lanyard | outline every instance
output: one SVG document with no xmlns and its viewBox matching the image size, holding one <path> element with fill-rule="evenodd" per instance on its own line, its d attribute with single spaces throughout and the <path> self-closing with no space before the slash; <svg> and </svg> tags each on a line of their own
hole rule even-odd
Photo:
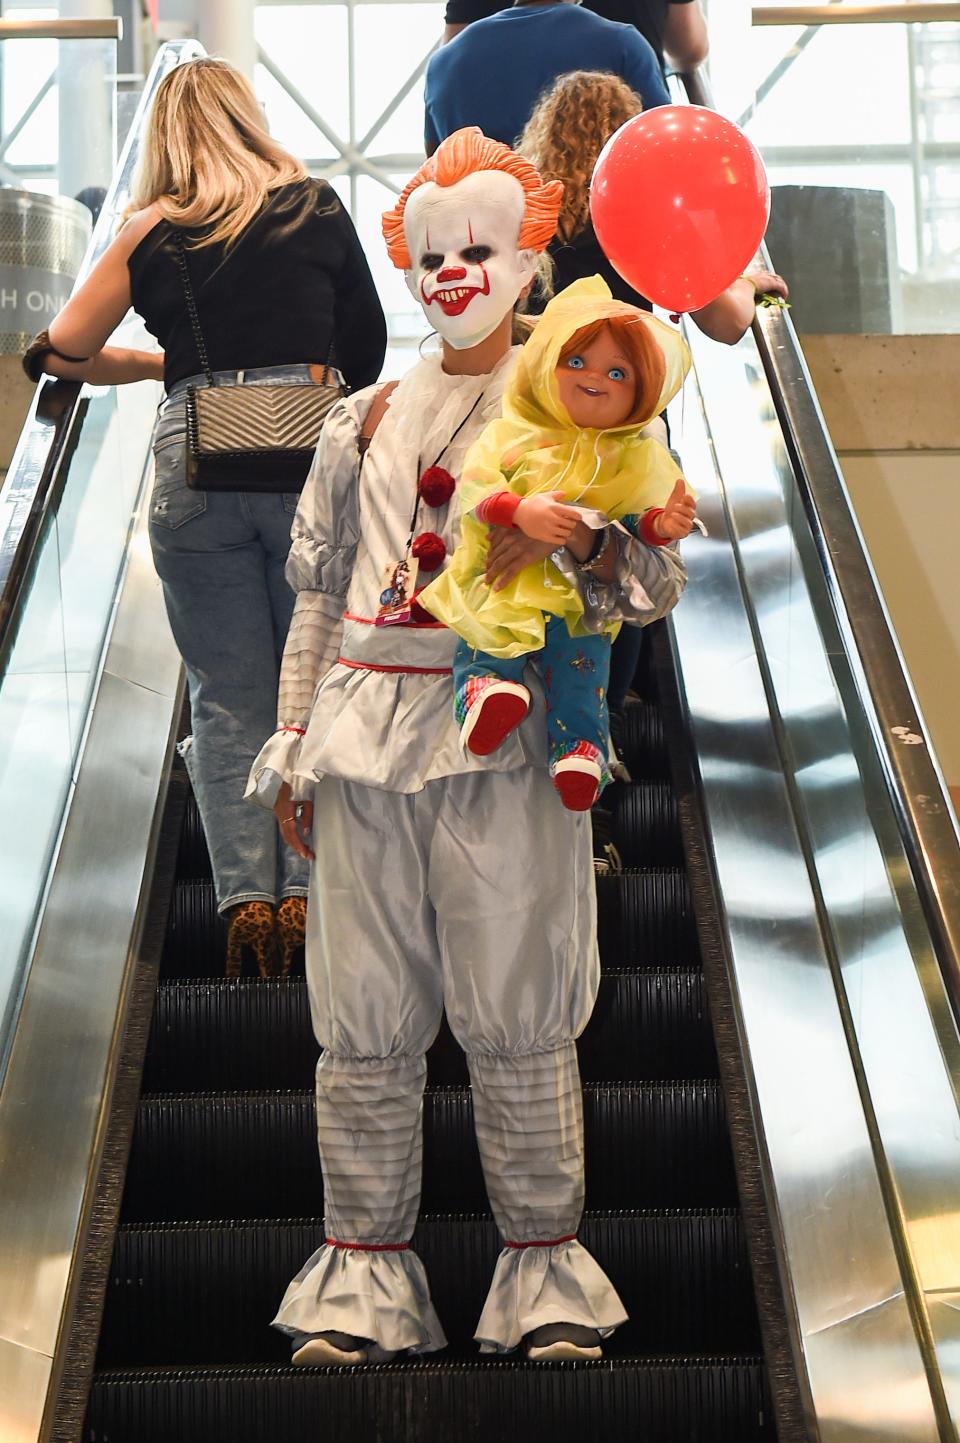
<svg viewBox="0 0 960 1443">
<path fill-rule="evenodd" d="M 404 552 L 405 557 L 409 557 L 415 533 L 421 499 L 421 481 L 425 471 L 421 464 L 421 459 L 418 455 L 417 472 L 417 485 L 409 532 Z M 428 470 L 436 467 L 445 455 L 463 428 L 475 412 L 484 395 L 482 390 L 475 399 L 470 408 L 455 429 Z"/>
</svg>

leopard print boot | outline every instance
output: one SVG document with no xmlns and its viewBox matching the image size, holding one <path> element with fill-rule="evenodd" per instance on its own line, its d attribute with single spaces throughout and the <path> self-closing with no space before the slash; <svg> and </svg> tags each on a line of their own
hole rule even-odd
<svg viewBox="0 0 960 1443">
<path fill-rule="evenodd" d="M 303 952 L 305 941 L 305 934 L 307 899 L 301 896 L 291 896 L 283 899 L 278 906 L 276 916 L 276 924 L 280 953 L 280 975 L 284 977 L 288 976 L 295 961 L 298 963 L 297 971 L 302 971 Z"/>
<path fill-rule="evenodd" d="M 227 911 L 228 927 L 225 974 L 229 978 L 238 978 L 243 975 L 245 951 L 253 955 L 261 978 L 277 975 L 277 955 L 273 907 L 267 902 L 256 899 L 238 904 Z"/>
</svg>

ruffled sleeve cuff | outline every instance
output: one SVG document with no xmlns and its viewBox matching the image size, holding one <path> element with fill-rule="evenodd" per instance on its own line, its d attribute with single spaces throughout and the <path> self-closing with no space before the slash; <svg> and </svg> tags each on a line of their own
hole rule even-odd
<svg viewBox="0 0 960 1443">
<path fill-rule="evenodd" d="M 273 809 L 282 783 L 288 782 L 296 793 L 294 773 L 305 728 L 298 726 L 285 726 L 278 729 L 269 739 L 253 762 L 244 795 L 246 799 L 269 810 Z"/>
<path fill-rule="evenodd" d="M 619 522 L 610 525 L 615 551 L 613 582 L 604 583 L 588 572 L 579 572 L 572 558 L 564 548 L 553 554 L 553 559 L 564 576 L 580 590 L 584 607 L 581 623 L 588 632 L 598 634 L 609 629 L 610 623 L 623 622 L 636 625 L 646 625 L 668 614 L 682 595 L 687 579 L 686 569 L 674 544 L 652 547 L 632 536 Z"/>
</svg>

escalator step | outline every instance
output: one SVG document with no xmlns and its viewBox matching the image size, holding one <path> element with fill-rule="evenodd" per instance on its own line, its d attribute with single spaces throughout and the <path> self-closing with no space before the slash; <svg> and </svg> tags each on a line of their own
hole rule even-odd
<svg viewBox="0 0 960 1443">
<path fill-rule="evenodd" d="M 670 776 L 669 756 L 660 708 L 649 702 L 631 701 L 624 707 L 622 733 L 623 759 L 634 782 L 646 780 L 668 781 Z"/>
<path fill-rule="evenodd" d="M 119 1229 L 115 1248 L 98 1363 L 101 1367 L 281 1362 L 290 1357 L 284 1337 L 268 1326 L 288 1283 L 323 1240 L 323 1221 L 298 1219 Z M 742 1223 L 736 1211 L 587 1214 L 578 1235 L 613 1279 L 631 1320 L 607 1344 L 611 1353 L 758 1352 L 759 1339 Z M 471 1340 L 500 1247 L 496 1225 L 486 1216 L 423 1216 L 412 1241 L 430 1276 L 434 1303 L 453 1347 L 469 1355 L 475 1350 Z"/>
<path fill-rule="evenodd" d="M 680 869 L 638 869 L 597 876 L 598 937 L 601 961 L 604 966 L 699 966 L 699 947 L 686 874 Z"/>
<path fill-rule="evenodd" d="M 649 870 L 631 870 L 597 877 L 598 931 L 601 960 L 607 966 L 696 965 L 699 955 L 694 921 L 685 874 L 657 857 Z M 182 880 L 177 882 L 172 900 L 164 948 L 162 971 L 164 978 L 222 977 L 225 951 L 226 924 L 217 913 L 212 883 L 204 880 Z M 624 797 L 650 789 L 642 787 L 623 788 Z"/>
<path fill-rule="evenodd" d="M 777 1443 L 761 1360 L 756 1358 L 669 1360 L 618 1359 L 588 1364 L 538 1364 L 493 1360 L 447 1363 L 441 1358 L 354 1370 L 273 1368 L 177 1370 L 102 1374 L 94 1379 L 83 1440 L 87 1443 L 252 1443 L 385 1443 L 568 1443 L 632 1443 Z"/>
<path fill-rule="evenodd" d="M 684 857 L 673 789 L 665 781 L 638 782 L 618 789 L 612 803 L 614 840 L 625 867 L 683 867 Z"/>
<path fill-rule="evenodd" d="M 318 1050 L 311 1031 L 306 985 L 303 980 L 259 981 L 183 981 L 164 984 L 159 988 L 143 1081 L 144 1092 L 253 1090 L 312 1087 Z M 579 1043 L 581 1073 L 586 1081 L 611 1081 L 627 1076 L 657 1079 L 715 1076 L 717 1067 L 702 975 L 698 970 L 674 968 L 609 971 L 602 978 L 593 1017 Z M 430 1082 L 437 1085 L 466 1083 L 464 1055 L 445 1025 L 428 1057 Z"/>
<path fill-rule="evenodd" d="M 210 859 L 199 811 L 192 789 L 188 796 L 183 819 L 177 861 L 177 877 L 185 879 L 208 879 L 212 876 Z"/>
<path fill-rule="evenodd" d="M 139 1107 L 127 1178 L 123 1215 L 126 1222 L 238 1216 L 312 1215 L 321 1210 L 322 1182 L 317 1152 L 312 1092 L 175 1095 L 143 1098 Z M 722 1095 L 716 1082 L 588 1086 L 584 1091 L 588 1204 L 595 1208 L 728 1206 L 737 1201 Z M 486 1198 L 474 1134 L 470 1089 L 446 1088 L 426 1092 L 424 1112 L 424 1199 L 431 1211 L 486 1209 Z"/>
</svg>

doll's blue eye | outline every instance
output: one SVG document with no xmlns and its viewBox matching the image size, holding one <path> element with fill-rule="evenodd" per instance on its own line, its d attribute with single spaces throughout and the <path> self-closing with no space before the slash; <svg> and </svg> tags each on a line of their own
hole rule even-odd
<svg viewBox="0 0 960 1443">
<path fill-rule="evenodd" d="M 626 372 L 622 369 L 618 367 L 613 367 L 608 372 L 608 377 L 615 382 L 624 381 L 626 378 Z"/>
<path fill-rule="evenodd" d="M 570 368 L 578 370 L 584 368 L 584 360 L 578 355 L 574 355 L 569 358 L 567 363 Z"/>
</svg>

